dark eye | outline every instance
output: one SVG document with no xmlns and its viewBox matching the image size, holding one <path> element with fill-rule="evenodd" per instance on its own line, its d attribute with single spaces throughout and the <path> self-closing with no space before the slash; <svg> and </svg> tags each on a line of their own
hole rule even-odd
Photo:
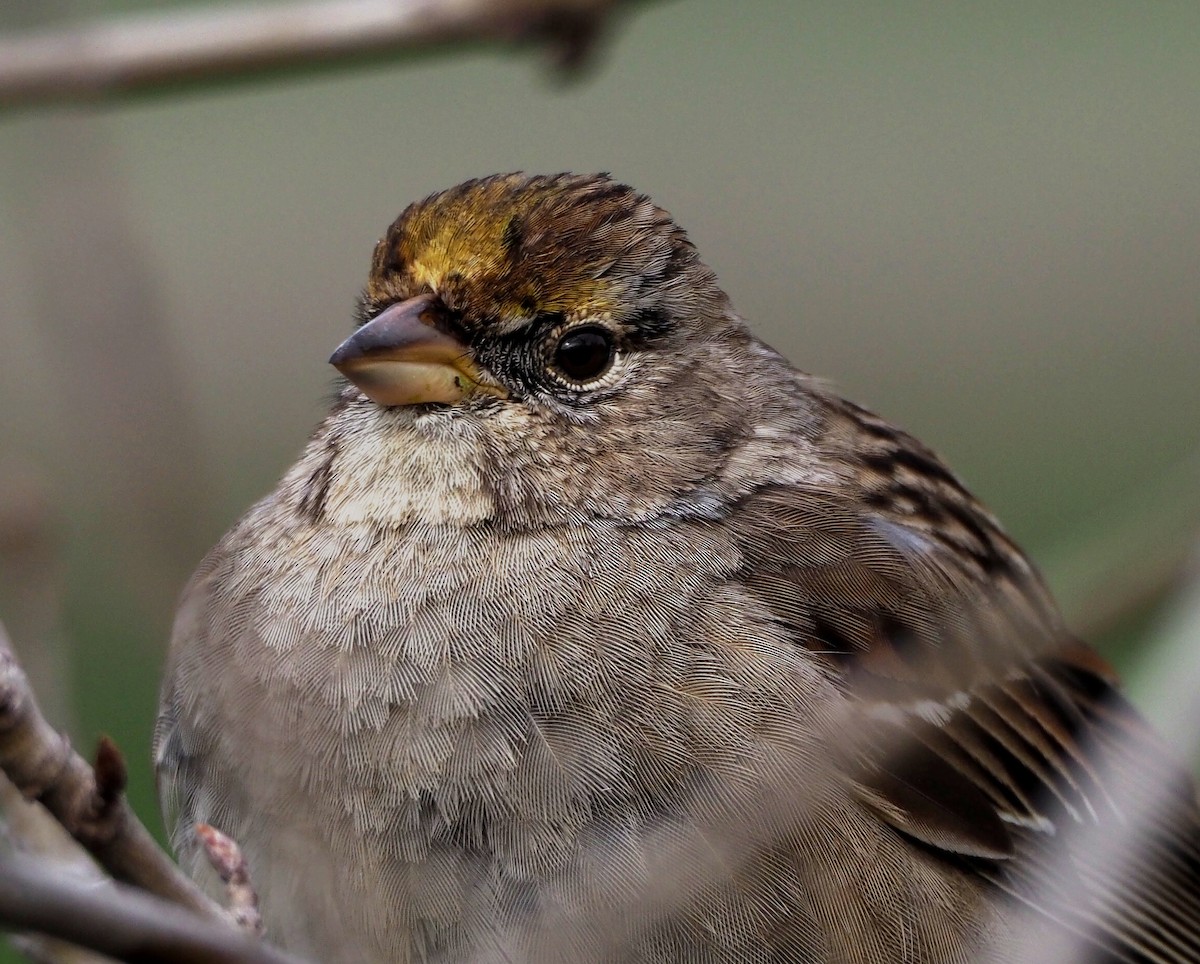
<svg viewBox="0 0 1200 964">
<path fill-rule="evenodd" d="M 552 359 L 554 367 L 569 379 L 578 382 L 586 382 L 596 379 L 607 371 L 613 361 L 615 350 L 613 334 L 607 329 L 596 324 L 572 329 L 562 335 L 553 349 Z"/>
</svg>

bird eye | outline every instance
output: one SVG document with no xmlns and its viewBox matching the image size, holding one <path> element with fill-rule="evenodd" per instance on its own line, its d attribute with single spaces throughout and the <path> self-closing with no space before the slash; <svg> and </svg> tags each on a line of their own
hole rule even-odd
<svg viewBox="0 0 1200 964">
<path fill-rule="evenodd" d="M 604 374 L 612 364 L 615 352 L 614 337 L 608 329 L 598 325 L 588 325 L 569 330 L 562 335 L 553 349 L 552 358 L 554 367 L 568 378 L 576 382 L 585 382 L 593 380 Z"/>
</svg>

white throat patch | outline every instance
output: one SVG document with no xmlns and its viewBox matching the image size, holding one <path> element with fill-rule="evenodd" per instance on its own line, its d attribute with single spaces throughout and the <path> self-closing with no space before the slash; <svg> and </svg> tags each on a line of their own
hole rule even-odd
<svg viewBox="0 0 1200 964">
<path fill-rule="evenodd" d="M 348 409 L 340 417 L 353 422 L 352 430 L 338 435 L 325 503 L 325 515 L 334 524 L 375 523 L 402 525 L 417 523 L 471 525 L 493 515 L 493 501 L 482 481 L 480 427 L 471 419 L 438 412 L 414 412 L 373 406 Z"/>
</svg>

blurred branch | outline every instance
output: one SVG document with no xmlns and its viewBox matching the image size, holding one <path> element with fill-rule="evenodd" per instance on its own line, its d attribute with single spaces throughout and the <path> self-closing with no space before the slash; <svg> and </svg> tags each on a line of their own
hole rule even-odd
<svg viewBox="0 0 1200 964">
<path fill-rule="evenodd" d="M 1113 571 L 1095 585 L 1089 595 L 1081 601 L 1079 615 L 1073 622 L 1082 638 L 1094 640 L 1121 629 L 1131 619 L 1161 603 L 1178 590 L 1193 557 L 1192 547 L 1200 537 L 1200 525 L 1194 529 L 1181 531 L 1179 541 L 1160 544 L 1157 550 L 1139 559 L 1135 565 L 1127 565 Z"/>
<path fill-rule="evenodd" d="M 63 580 L 56 519 L 42 474 L 31 463 L 0 457 L 0 610 L 5 613 L 16 640 L 36 641 L 36 646 L 27 646 L 19 653 L 31 687 L 37 692 L 45 715 L 59 727 L 70 724 L 67 636 L 62 619 Z M 27 798 L 0 773 L 0 830 L 12 847 L 43 860 L 47 873 L 64 874 L 81 881 L 105 879 L 97 866 L 46 809 Z M 13 935 L 12 941 L 25 957 L 43 964 L 107 964 L 108 958 L 42 935 Z"/>
<path fill-rule="evenodd" d="M 26 800 L 37 802 L 116 879 L 136 886 L 130 887 L 97 875 L 94 865 L 85 860 L 53 859 L 44 854 L 34 859 L 15 852 L 0 852 L 0 928 L 30 931 L 39 936 L 22 939 L 22 947 L 39 960 L 82 964 L 85 959 L 57 942 L 64 942 L 123 961 L 170 964 L 298 964 L 297 960 L 257 940 L 262 928 L 246 862 L 235 842 L 210 828 L 200 831 L 210 857 L 227 884 L 232 914 L 227 914 L 193 885 L 157 845 L 125 801 L 125 764 L 113 743 L 102 738 L 94 765 L 87 764 L 43 717 L 25 675 L 0 624 L 0 770 L 13 784 L 0 778 L 0 789 L 17 789 Z"/>
<path fill-rule="evenodd" d="M 1056 593 L 1071 627 L 1084 639 L 1095 640 L 1117 629 L 1169 596 L 1183 580 L 1200 534 L 1200 452 L 1165 474 L 1156 485 L 1141 492 L 1135 507 L 1114 513 L 1094 528 L 1100 533 L 1050 559 L 1045 569 L 1058 575 Z"/>
<path fill-rule="evenodd" d="M 66 636 L 62 623 L 62 577 L 53 517 L 43 478 L 30 464 L 0 460 L 0 605 L 17 640 L 36 640 L 38 645 L 25 647 L 20 654 L 31 687 L 37 691 L 46 716 L 60 726 L 69 723 L 66 662 Z M 0 831 L 6 831 L 12 845 L 27 853 L 35 853 L 62 872 L 99 877 L 100 871 L 60 825 L 44 808 L 26 799 L 15 786 L 0 773 Z M 32 959 L 59 963 L 101 960 L 96 956 L 39 938 L 23 939 L 22 951 Z"/>
<path fill-rule="evenodd" d="M 46 445 L 69 456 L 54 469 L 58 476 L 88 479 L 88 485 L 70 487 L 61 494 L 71 502 L 60 511 L 73 524 L 72 542 L 103 548 L 113 578 L 97 588 L 120 610 L 124 592 L 133 594 L 144 618 L 122 626 L 124 653 L 146 640 L 131 630 L 141 624 L 165 633 L 170 604 L 197 556 L 210 542 L 213 521 L 205 519 L 203 498 L 211 468 L 203 459 L 198 413 L 187 390 L 188 378 L 164 305 L 162 268 L 156 264 L 152 245 L 137 223 L 121 167 L 102 123 L 97 118 L 52 116 L 32 126 L 16 141 L 12 180 L 6 202 L 7 232 L 21 240 L 17 251 L 25 265 L 33 299 L 30 323 L 45 354 L 55 362 L 43 373 L 66 417 L 57 420 Z M 58 267 L 64 237 L 78 247 L 69 284 L 63 284 Z M 14 638 L 42 641 L 41 636 L 18 634 L 23 627 L 9 621 Z M 104 631 L 94 624 L 85 631 L 93 637 Z M 42 696 L 42 680 L 35 679 L 36 691 Z"/>
<path fill-rule="evenodd" d="M 1138 661 L 1129 673 L 1128 688 L 1134 699 L 1142 705 L 1151 722 L 1161 729 L 1182 756 L 1196 765 L 1200 760 L 1200 713 L 1195 695 L 1200 678 L 1200 595 L 1200 533 L 1196 533 L 1190 557 L 1172 581 L 1172 594 L 1149 635 L 1152 657 Z"/>
<path fill-rule="evenodd" d="M 147 894 L 108 881 L 98 885 L 48 871 L 48 864 L 15 855 L 0 856 L 0 926 L 42 932 L 118 959 L 145 964 L 298 964 L 297 960 L 234 929 Z"/>
<path fill-rule="evenodd" d="M 377 60 L 450 44 L 535 40 L 548 44 L 563 67 L 575 66 L 590 49 L 612 10 L 624 0 L 316 0 L 306 3 L 249 5 L 231 10 L 213 9 L 127 18 L 117 21 L 37 30 L 0 39 L 0 108 L 51 102 L 97 100 L 184 84 L 193 85 L 316 64 L 351 63 L 370 57 Z"/>
<path fill-rule="evenodd" d="M 160 848 L 130 808 L 124 796 L 125 765 L 118 751 L 107 739 L 101 740 L 94 768 L 75 752 L 66 737 L 55 731 L 43 717 L 25 676 L 0 626 L 0 768 L 27 799 L 36 800 L 117 879 L 138 886 L 210 920 L 227 921 L 224 912 L 188 880 Z"/>
</svg>

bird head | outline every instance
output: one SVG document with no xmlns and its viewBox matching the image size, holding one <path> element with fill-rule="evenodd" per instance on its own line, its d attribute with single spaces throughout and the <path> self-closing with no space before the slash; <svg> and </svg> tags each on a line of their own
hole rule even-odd
<svg viewBox="0 0 1200 964">
<path fill-rule="evenodd" d="M 528 176 L 512 174 L 471 181 L 408 207 L 377 245 L 362 302 L 363 325 L 337 350 L 330 361 L 369 398 L 382 405 L 489 405 L 502 399 L 582 413 L 588 404 L 618 395 L 645 353 L 668 348 L 686 328 L 717 327 L 728 320 L 728 304 L 681 229 L 645 196 L 604 176 Z"/>
<path fill-rule="evenodd" d="M 393 223 L 375 250 L 361 304 L 361 324 L 329 360 L 349 380 L 340 402 L 353 408 L 369 405 L 388 412 L 370 431 L 474 438 L 483 449 L 477 461 L 487 484 L 524 505 L 523 512 L 645 516 L 712 477 L 733 445 L 752 432 L 755 405 L 790 368 L 751 336 L 680 227 L 647 197 L 605 175 L 507 175 L 472 180 L 412 205 Z"/>
</svg>

